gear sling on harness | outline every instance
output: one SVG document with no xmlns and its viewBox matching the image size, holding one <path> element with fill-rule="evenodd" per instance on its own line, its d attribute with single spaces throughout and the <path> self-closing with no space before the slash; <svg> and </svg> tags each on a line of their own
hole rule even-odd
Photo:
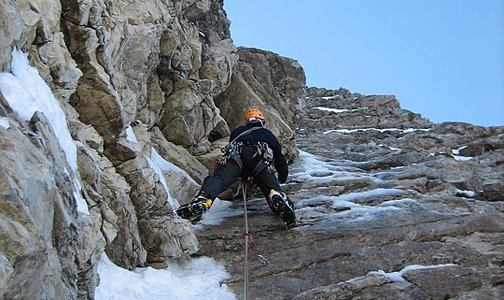
<svg viewBox="0 0 504 300">
<path fill-rule="evenodd" d="M 220 164 L 226 164 L 228 159 L 233 159 L 238 165 L 242 170 L 244 165 L 241 159 L 240 155 L 242 147 L 245 146 L 245 142 L 236 141 L 241 137 L 250 133 L 257 129 L 261 129 L 263 127 L 253 127 L 245 131 L 240 134 L 221 150 L 225 154 L 220 159 Z M 260 142 L 255 145 L 256 150 L 252 158 L 260 158 L 260 160 L 255 167 L 252 173 L 252 178 L 258 174 L 265 168 L 270 168 L 269 170 L 271 171 L 271 165 L 273 161 L 274 157 L 273 151 L 266 142 Z"/>
</svg>

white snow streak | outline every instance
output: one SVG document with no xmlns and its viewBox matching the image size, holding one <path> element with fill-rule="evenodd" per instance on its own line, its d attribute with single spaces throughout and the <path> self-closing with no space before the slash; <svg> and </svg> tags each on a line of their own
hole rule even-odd
<svg viewBox="0 0 504 300">
<path fill-rule="evenodd" d="M 39 75 L 37 69 L 29 65 L 26 54 L 17 50 L 13 50 L 12 57 L 11 73 L 0 73 L 0 88 L 11 108 L 18 113 L 22 120 L 29 121 L 35 112 L 39 111 L 43 113 L 47 119 L 57 138 L 60 146 L 65 155 L 66 160 L 72 171 L 74 182 L 74 189 L 73 194 L 76 200 L 77 210 L 82 213 L 89 214 L 87 204 L 80 194 L 81 188 L 81 184 L 79 181 L 77 169 L 77 148 L 70 134 L 66 121 L 66 117 L 58 101 L 53 95 L 51 90 Z"/>
<path fill-rule="evenodd" d="M 340 129 L 330 130 L 323 132 L 323 134 L 327 134 L 335 132 L 337 133 L 341 133 L 348 134 L 358 132 L 374 131 L 383 132 L 391 132 L 396 131 L 406 133 L 411 133 L 417 131 L 429 131 L 432 129 L 419 129 L 411 128 L 407 129 L 393 128 L 380 129 L 376 128 L 361 128 L 357 129 Z"/>
<path fill-rule="evenodd" d="M 150 167 L 155 171 L 159 178 L 167 194 L 167 201 L 175 211 L 180 205 L 177 200 L 171 197 L 169 189 L 165 178 L 163 174 L 163 170 L 167 172 L 173 170 L 170 168 L 165 168 L 171 164 L 165 160 L 158 154 L 156 150 L 152 146 L 151 151 L 151 157 L 146 157 Z"/>
<path fill-rule="evenodd" d="M 135 135 L 133 130 L 131 126 L 129 126 L 126 128 L 127 140 L 128 140 L 135 143 L 139 143 L 138 142 Z"/>
<path fill-rule="evenodd" d="M 467 148 L 467 146 L 463 146 L 457 149 L 452 149 L 452 153 L 455 160 L 460 161 L 467 161 L 472 159 L 474 157 L 462 156 L 460 155 L 460 151 L 466 148 Z"/>
<path fill-rule="evenodd" d="M 198 183 L 185 171 L 175 165 L 174 164 L 167 161 L 161 156 L 159 154 L 155 149 L 156 148 L 152 148 L 151 157 L 152 160 L 159 166 L 162 171 L 167 172 L 173 172 L 180 173 L 192 183 L 196 185 L 198 185 Z"/>
<path fill-rule="evenodd" d="M 346 112 L 350 110 L 348 109 L 339 109 L 333 108 L 319 107 L 315 107 L 320 110 L 325 111 L 336 113 Z"/>
<path fill-rule="evenodd" d="M 367 273 L 370 275 L 374 275 L 383 276 L 395 282 L 405 282 L 405 279 L 403 277 L 404 274 L 409 271 L 414 270 L 430 269 L 437 268 L 443 268 L 456 266 L 458 265 L 452 264 L 441 264 L 439 265 L 424 266 L 422 265 L 412 265 L 404 267 L 402 270 L 395 272 L 387 273 L 382 270 L 374 271 Z"/>
<path fill-rule="evenodd" d="M 9 129 L 10 125 L 9 124 L 8 118 L 4 117 L 1 117 L 0 120 L 0 126 L 4 127 L 5 129 Z"/>
</svg>

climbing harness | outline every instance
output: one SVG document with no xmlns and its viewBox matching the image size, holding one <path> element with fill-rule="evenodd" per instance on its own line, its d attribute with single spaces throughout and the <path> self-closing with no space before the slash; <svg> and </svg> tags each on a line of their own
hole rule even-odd
<svg viewBox="0 0 504 300">
<path fill-rule="evenodd" d="M 244 274 L 244 298 L 247 300 L 249 299 L 248 280 L 248 247 L 250 246 L 253 250 L 256 256 L 260 262 L 264 265 L 268 265 L 269 262 L 264 256 L 260 255 L 255 246 L 252 236 L 249 232 L 248 225 L 248 216 L 246 204 L 247 182 L 242 182 L 242 188 L 244 213 L 245 231 L 243 235 L 245 243 L 245 251 Z"/>
<path fill-rule="evenodd" d="M 220 150 L 223 152 L 223 156 L 222 156 L 218 159 L 218 163 L 221 165 L 225 165 L 227 162 L 227 160 L 232 159 L 236 161 L 236 162 L 242 170 L 243 166 L 243 162 L 241 161 L 240 154 L 241 147 L 244 145 L 243 142 L 238 142 L 237 140 L 241 137 L 250 133 L 254 131 L 263 128 L 261 127 L 253 127 L 241 133 L 223 148 Z"/>
<path fill-rule="evenodd" d="M 267 168 L 268 172 L 273 173 L 273 169 L 272 166 L 274 158 L 273 150 L 272 150 L 266 142 L 259 142 L 256 146 L 256 151 L 254 155 L 251 157 L 257 157 L 261 158 L 261 159 L 254 168 L 252 177 L 254 177 L 258 174 L 264 169 Z"/>
</svg>

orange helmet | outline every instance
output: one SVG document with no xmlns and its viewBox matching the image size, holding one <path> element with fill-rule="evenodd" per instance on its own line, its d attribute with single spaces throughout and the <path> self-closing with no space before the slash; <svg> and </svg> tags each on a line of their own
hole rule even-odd
<svg viewBox="0 0 504 300">
<path fill-rule="evenodd" d="M 263 121 L 264 123 L 265 121 L 264 117 L 261 111 L 257 109 L 251 109 L 247 111 L 245 117 L 245 122 L 247 122 L 251 119 L 249 118 L 255 118 Z"/>
</svg>

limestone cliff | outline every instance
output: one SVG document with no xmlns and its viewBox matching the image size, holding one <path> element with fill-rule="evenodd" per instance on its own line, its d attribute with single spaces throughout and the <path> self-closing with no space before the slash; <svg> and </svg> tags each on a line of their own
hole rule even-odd
<svg viewBox="0 0 504 300">
<path fill-rule="evenodd" d="M 0 2 L 0 82 L 26 78 L 15 69 L 20 49 L 37 72 L 28 71 L 50 88 L 50 93 L 29 81 L 19 82 L 17 92 L 40 104 L 54 95 L 56 103 L 49 111 L 61 110 L 62 119 L 29 106 L 14 107 L 13 87 L 0 85 L 0 299 L 92 299 L 99 280 L 96 263 L 104 252 L 116 264 L 129 270 L 139 266 L 164 266 L 168 259 L 200 254 L 224 258 L 233 277 L 228 284 L 233 287 L 241 280 L 238 269 L 242 251 L 232 235 L 240 231 L 241 219 L 233 217 L 227 224 L 194 233 L 190 224 L 173 213 L 174 208 L 191 200 L 212 168 L 212 162 L 247 109 L 256 106 L 264 111 L 268 126 L 281 140 L 286 156 L 295 162 L 286 188 L 300 209 L 300 228 L 286 233 L 278 229 L 267 207 L 259 204 L 250 222 L 260 230 L 258 241 L 271 246 L 273 268 L 261 271 L 254 279 L 258 299 L 283 299 L 287 297 L 331 299 L 331 294 L 365 298 L 376 290 L 414 299 L 441 299 L 447 295 L 438 291 L 451 286 L 450 294 L 461 299 L 502 295 L 502 267 L 503 128 L 485 128 L 459 123 L 434 124 L 415 113 L 403 110 L 394 96 L 365 96 L 345 90 L 306 89 L 304 69 L 295 61 L 264 50 L 234 47 L 222 0 L 155 0 L 135 1 L 85 0 L 6 0 Z M 374 202 L 364 197 L 369 189 L 401 190 L 392 199 L 380 197 L 374 206 L 396 206 L 393 201 L 402 196 L 412 198 L 396 205 L 410 208 L 395 221 L 392 215 L 383 215 L 379 223 L 342 221 L 339 214 L 352 209 L 352 203 L 340 208 L 311 196 L 333 197 L 356 191 L 364 195 L 360 203 Z M 426 264 L 458 264 L 449 271 L 456 279 L 443 282 L 429 279 L 442 273 L 408 273 L 412 283 L 396 283 L 367 273 L 374 270 L 399 271 L 410 261 Z M 331 166 L 325 171 L 302 174 L 298 148 L 319 156 Z M 453 149 L 464 155 L 477 158 L 466 162 L 455 160 Z M 71 145 L 62 143 L 61 134 L 67 134 Z M 261 284 L 280 280 L 284 284 Z M 295 265 L 288 263 L 302 257 Z"/>
<path fill-rule="evenodd" d="M 247 106 L 260 106 L 268 117 L 268 126 L 288 144 L 285 149 L 292 160 L 297 154 L 294 138 L 298 105 L 304 98 L 304 72 L 295 61 L 265 51 L 263 62 L 246 67 L 248 71 L 237 72 L 248 49 L 237 50 L 232 42 L 222 0 L 155 0 L 139 1 L 77 0 L 21 1 L 8 0 L 0 2 L 0 72 L 12 73 L 13 51 L 18 49 L 27 54 L 29 63 L 50 88 L 64 112 L 68 129 L 75 144 L 77 166 L 73 169 L 63 157 L 69 156 L 58 142 L 58 134 L 49 117 L 40 112 L 23 118 L 11 106 L 7 90 L 0 92 L 0 111 L 1 175 L 0 188 L 1 200 L 0 295 L 5 298 L 56 299 L 92 298 L 98 279 L 96 272 L 97 261 L 104 251 L 113 262 L 125 268 L 161 264 L 170 258 L 188 255 L 198 250 L 198 243 L 189 223 L 174 215 L 174 206 L 190 201 L 209 172 L 209 163 L 220 151 L 212 142 L 226 140 L 232 127 L 242 122 L 234 116 L 243 114 Z M 249 86 L 238 94 L 230 92 L 237 83 Z M 85 199 L 86 213 L 77 208 L 78 199 Z M 155 160 L 171 165 L 169 169 L 159 170 Z M 291 70 L 291 78 L 280 78 L 276 73 Z M 252 78 L 247 80 L 239 79 L 242 73 Z M 263 77 L 251 74 L 259 72 L 268 74 Z M 263 85 L 265 92 L 257 92 Z"/>
</svg>

